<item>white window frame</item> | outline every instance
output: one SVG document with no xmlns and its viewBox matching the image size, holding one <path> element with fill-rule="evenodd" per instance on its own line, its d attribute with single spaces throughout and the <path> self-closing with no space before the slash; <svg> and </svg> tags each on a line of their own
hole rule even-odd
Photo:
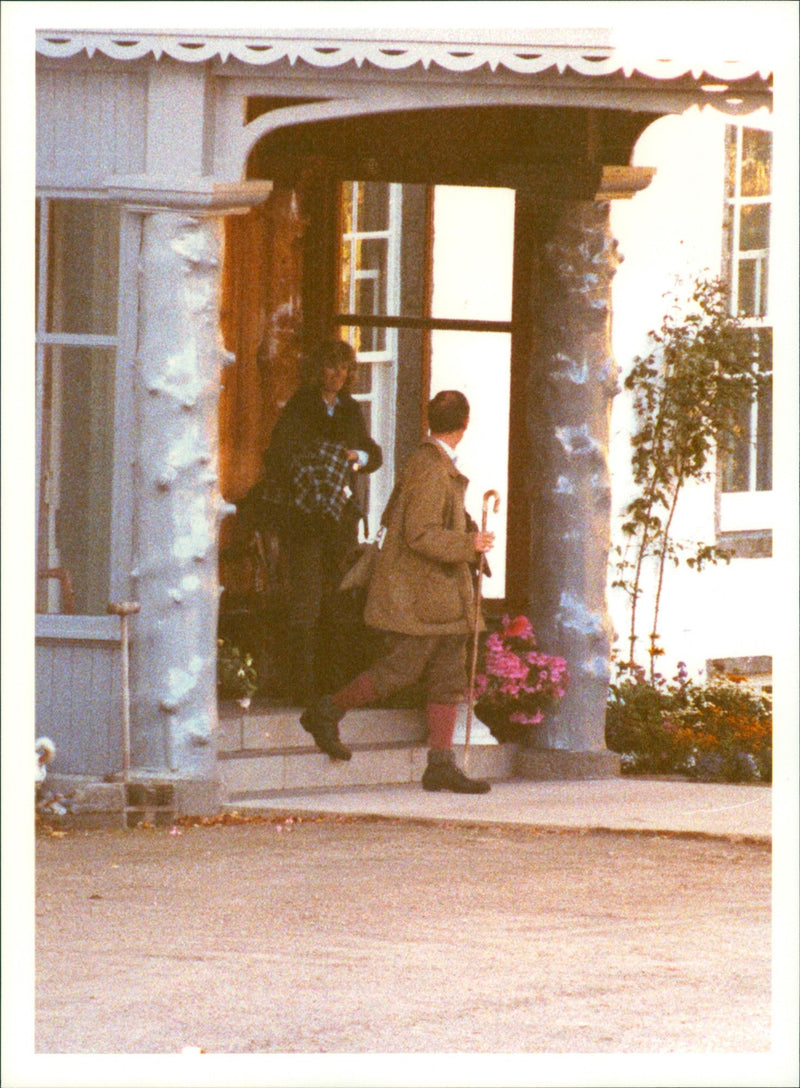
<svg viewBox="0 0 800 1088">
<path fill-rule="evenodd" d="M 398 358 L 398 329 L 388 327 L 383 330 L 385 338 L 383 350 L 374 352 L 359 351 L 357 357 L 359 364 L 369 366 L 371 370 L 370 393 L 354 395 L 356 400 L 370 406 L 371 436 L 382 447 L 383 463 L 381 470 L 370 477 L 369 502 L 367 514 L 370 534 L 374 535 L 380 525 L 380 518 L 390 495 L 394 480 L 394 453 L 396 418 L 396 393 Z M 387 240 L 386 269 L 386 314 L 395 315 L 399 311 L 402 210 L 402 184 L 389 183 L 388 228 L 382 231 L 359 231 L 357 217 L 358 202 L 354 192 L 360 183 L 352 181 L 344 184 L 352 186 L 353 230 L 342 233 L 341 243 L 349 243 L 349 296 L 346 301 L 348 313 L 356 313 L 356 285 L 367 278 L 376 284 L 375 301 L 380 297 L 379 270 L 357 268 L 355 258 L 358 241 L 381 239 Z"/>
<path fill-rule="evenodd" d="M 769 324 L 769 279 L 764 293 L 762 285 L 764 263 L 769 259 L 769 243 L 766 249 L 744 250 L 740 249 L 742 209 L 744 205 L 766 205 L 772 210 L 772 193 L 766 196 L 743 196 L 741 191 L 743 155 L 744 129 L 753 127 L 742 124 L 731 124 L 726 127 L 736 132 L 736 141 L 734 179 L 734 193 L 730 196 L 726 196 L 726 203 L 732 210 L 732 226 L 730 244 L 730 281 L 731 309 L 733 313 L 738 313 L 739 301 L 739 270 L 742 260 L 753 260 L 755 264 L 755 297 L 763 306 L 763 313 L 755 314 L 744 319 L 747 324 L 760 325 Z"/>
<path fill-rule="evenodd" d="M 127 598 L 131 595 L 134 446 L 134 365 L 136 345 L 138 258 L 141 241 L 142 216 L 120 208 L 116 335 L 47 333 L 48 267 L 50 212 L 53 203 L 61 201 L 91 200 L 98 204 L 101 200 L 98 193 L 66 188 L 37 190 L 40 209 L 39 226 L 39 294 L 35 321 L 36 409 L 35 515 L 38 534 L 42 466 L 41 454 L 45 359 L 46 349 L 55 346 L 110 347 L 115 351 L 115 394 L 113 410 L 114 454 L 111 484 L 111 529 L 109 567 L 109 600 Z M 45 612 L 36 614 L 36 638 L 106 638 L 115 640 L 120 636 L 117 617 Z M 55 603 L 51 594 L 58 594 L 58 587 L 52 584 L 47 590 L 48 606 Z"/>
<path fill-rule="evenodd" d="M 728 283 L 730 291 L 730 310 L 732 314 L 739 314 L 740 261 L 751 259 L 756 262 L 755 286 L 755 301 L 763 313 L 741 317 L 743 325 L 753 328 L 771 328 L 770 303 L 770 275 L 767 280 L 766 291 L 762 289 L 763 268 L 769 257 L 770 248 L 746 251 L 740 250 L 742 206 L 747 205 L 767 205 L 772 211 L 772 193 L 766 196 L 743 196 L 741 191 L 743 156 L 744 129 L 755 127 L 744 123 L 727 124 L 736 134 L 734 180 L 734 192 L 724 200 L 731 213 L 731 230 L 727 242 L 729 249 Z M 757 456 L 759 436 L 759 418 L 758 401 L 754 399 L 751 406 L 748 475 L 748 489 L 744 491 L 723 491 L 720 477 L 718 533 L 765 530 L 772 526 L 774 517 L 772 491 L 756 490 L 757 478 Z M 770 231 L 772 226 L 772 218 L 770 214 Z"/>
</svg>

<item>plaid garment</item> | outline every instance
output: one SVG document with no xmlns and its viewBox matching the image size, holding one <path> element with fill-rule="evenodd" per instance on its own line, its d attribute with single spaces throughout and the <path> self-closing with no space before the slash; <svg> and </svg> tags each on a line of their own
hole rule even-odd
<svg viewBox="0 0 800 1088">
<path fill-rule="evenodd" d="M 307 514 L 328 515 L 338 522 L 352 494 L 349 484 L 350 468 L 345 447 L 339 443 L 325 441 L 321 443 L 313 454 L 294 458 L 292 474 L 292 495 L 294 505 Z"/>
</svg>

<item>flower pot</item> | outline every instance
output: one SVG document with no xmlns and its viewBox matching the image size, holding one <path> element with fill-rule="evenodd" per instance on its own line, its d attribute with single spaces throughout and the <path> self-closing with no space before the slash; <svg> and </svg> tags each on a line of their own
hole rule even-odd
<svg viewBox="0 0 800 1088">
<path fill-rule="evenodd" d="M 474 710 L 475 716 L 486 725 L 494 738 L 500 743 L 514 743 L 523 744 L 529 738 L 531 726 L 510 721 L 510 711 L 494 708 L 478 701 L 475 705 Z"/>
</svg>

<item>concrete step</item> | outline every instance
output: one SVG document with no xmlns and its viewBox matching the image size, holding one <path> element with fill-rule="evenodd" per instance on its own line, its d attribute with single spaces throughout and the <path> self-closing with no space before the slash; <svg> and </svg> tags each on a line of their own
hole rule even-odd
<svg viewBox="0 0 800 1088">
<path fill-rule="evenodd" d="M 220 705 L 218 742 L 219 772 L 229 802 L 284 792 L 401 784 L 420 781 L 427 759 L 425 716 L 417 709 L 364 708 L 348 712 L 340 727 L 340 738 L 355 751 L 351 762 L 334 761 L 318 750 L 299 722 L 300 708 L 251 708 L 244 712 L 235 704 Z M 501 781 L 513 777 L 514 746 L 498 745 L 483 724 L 474 719 L 470 728 L 469 774 Z M 463 761 L 463 747 L 466 730 L 466 707 L 461 707 L 454 740 L 459 761 Z"/>
<path fill-rule="evenodd" d="M 227 704 L 220 707 L 217 745 L 219 753 L 297 749 L 305 749 L 314 744 L 299 722 L 300 708 L 257 709 L 244 712 Z M 427 732 L 423 718 L 418 710 L 394 710 L 369 708 L 350 711 L 340 725 L 340 734 L 343 741 L 349 745 L 378 744 L 418 744 L 424 741 Z"/>
<path fill-rule="evenodd" d="M 236 802 L 301 791 L 343 789 L 358 787 L 419 783 L 427 761 L 427 746 L 401 744 L 353 745 L 353 759 L 346 762 L 331 759 L 314 748 L 221 753 L 218 764 L 229 811 L 236 806 Z M 469 775 L 504 782 L 514 777 L 514 745 L 471 745 L 469 752 Z M 464 750 L 456 747 L 457 762 L 463 766 Z"/>
<path fill-rule="evenodd" d="M 217 745 L 219 753 L 307 748 L 311 742 L 309 736 L 299 723 L 301 708 L 283 707 L 270 708 L 258 707 L 243 711 L 234 703 L 220 703 Z M 369 707 L 349 711 L 339 727 L 342 740 L 349 745 L 397 744 L 423 744 L 428 734 L 422 711 L 418 709 L 390 709 Z M 470 729 L 470 744 L 480 746 L 497 744 L 484 724 L 473 717 Z M 453 741 L 463 745 L 466 733 L 466 706 L 460 706 Z"/>
</svg>

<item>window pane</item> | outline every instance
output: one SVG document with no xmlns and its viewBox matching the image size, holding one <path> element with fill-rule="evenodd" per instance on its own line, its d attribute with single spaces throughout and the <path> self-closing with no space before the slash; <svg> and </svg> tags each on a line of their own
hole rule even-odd
<svg viewBox="0 0 800 1088">
<path fill-rule="evenodd" d="M 73 589 L 76 614 L 105 614 L 109 592 L 109 569 L 113 451 L 114 349 L 79 347 L 52 347 L 45 351 L 41 438 L 41 466 L 37 564 L 39 572 L 58 570 L 62 576 L 38 579 L 37 610 L 53 612 L 66 610 L 65 579 Z"/>
<path fill-rule="evenodd" d="M 756 491 L 768 491 L 772 489 L 772 426 L 773 417 L 772 384 L 771 380 L 760 390 L 758 398 L 758 438 L 756 454 Z"/>
<path fill-rule="evenodd" d="M 508 496 L 508 426 L 510 407 L 510 361 L 511 339 L 510 334 L 434 331 L 431 336 L 431 397 L 443 389 L 459 389 L 467 396 L 471 407 L 470 423 L 464 438 L 458 448 L 459 468 L 470 480 L 467 496 L 467 507 L 475 522 L 481 524 L 483 494 L 492 488 L 500 493 L 502 505 L 497 515 L 490 514 L 489 530 L 496 533 L 495 546 L 488 559 L 493 576 L 484 583 L 484 592 L 489 599 L 505 597 L 506 531 Z M 498 435 L 505 439 L 498 443 Z"/>
<path fill-rule="evenodd" d="M 740 250 L 747 251 L 768 249 L 769 241 L 769 205 L 763 204 L 743 204 L 741 209 Z"/>
<path fill-rule="evenodd" d="M 358 245 L 359 258 L 354 280 L 355 310 L 351 311 L 363 315 L 375 316 L 386 314 L 387 257 L 387 239 L 368 239 L 361 241 Z"/>
<path fill-rule="evenodd" d="M 723 214 L 723 238 L 722 269 L 726 282 L 729 286 L 733 284 L 735 254 L 734 249 L 735 240 L 734 235 L 734 208 L 732 204 L 725 204 Z"/>
<path fill-rule="evenodd" d="M 741 316 L 754 317 L 763 317 L 766 312 L 767 290 L 767 262 L 765 258 L 757 259 L 744 259 L 739 262 L 738 289 L 738 311 Z"/>
<path fill-rule="evenodd" d="M 751 410 L 749 406 L 744 406 L 731 422 L 731 428 L 722 445 L 722 492 L 739 492 L 749 490 L 751 446 Z"/>
<path fill-rule="evenodd" d="M 114 335 L 116 330 L 119 212 L 113 206 L 87 201 L 53 201 L 50 208 L 47 331 L 53 333 Z"/>
<path fill-rule="evenodd" d="M 511 317 L 514 221 L 514 193 L 510 190 L 436 186 L 434 198 L 433 282 L 432 315 L 438 318 L 510 321 Z"/>
<path fill-rule="evenodd" d="M 771 193 L 771 155 L 772 133 L 744 127 L 742 137 L 742 165 L 741 188 L 742 196 L 765 196 Z"/>
<path fill-rule="evenodd" d="M 750 259 L 739 261 L 738 290 L 738 311 L 741 316 L 755 316 L 757 311 L 756 298 L 756 262 Z"/>
<path fill-rule="evenodd" d="M 372 316 L 385 315 L 389 312 L 391 217 L 391 187 L 384 183 L 345 182 L 342 186 L 342 241 L 339 310 L 343 312 Z M 383 236 L 371 237 L 376 232 Z M 396 313 L 396 306 L 390 312 Z"/>
<path fill-rule="evenodd" d="M 356 257 L 355 242 L 343 238 L 340 259 L 340 272 L 339 295 L 337 307 L 341 312 L 352 312 L 350 297 L 351 284 L 353 280 L 353 268 Z"/>
<path fill-rule="evenodd" d="M 369 395 L 372 391 L 372 367 L 368 364 L 358 364 L 356 368 L 355 375 L 352 382 L 351 389 L 352 394 L 356 396 L 365 395 Z"/>
<path fill-rule="evenodd" d="M 352 345 L 357 354 L 374 353 L 384 353 L 387 349 L 387 330 L 383 328 L 372 328 L 353 326 L 347 326 L 340 329 L 341 335 L 345 337 Z M 357 372 L 356 381 L 360 383 L 367 380 Z M 369 368 L 359 366 L 359 372 Z"/>
<path fill-rule="evenodd" d="M 736 194 L 736 165 L 737 137 L 738 131 L 737 126 L 726 126 L 725 133 L 725 195 L 727 199 L 732 199 Z"/>
<path fill-rule="evenodd" d="M 389 230 L 389 184 L 381 182 L 361 182 L 358 187 L 359 199 L 357 229 L 361 232 L 384 231 Z"/>
</svg>

